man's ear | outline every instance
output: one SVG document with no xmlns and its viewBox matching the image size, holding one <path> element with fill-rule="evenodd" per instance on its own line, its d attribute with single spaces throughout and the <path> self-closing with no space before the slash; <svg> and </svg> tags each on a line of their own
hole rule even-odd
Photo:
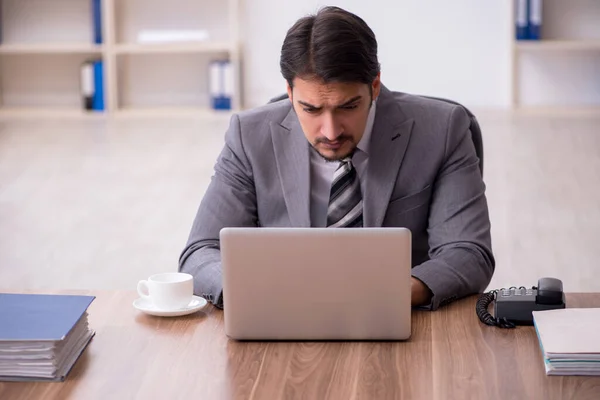
<svg viewBox="0 0 600 400">
<path fill-rule="evenodd" d="M 286 82 L 286 87 L 289 100 L 292 101 L 293 92 L 291 87 L 288 82 L 287 84 Z"/>
<path fill-rule="evenodd" d="M 381 81 L 380 77 L 381 73 L 378 73 L 375 79 L 373 80 L 372 85 L 373 100 L 377 100 L 377 99 L 379 96 L 381 89 Z"/>
</svg>

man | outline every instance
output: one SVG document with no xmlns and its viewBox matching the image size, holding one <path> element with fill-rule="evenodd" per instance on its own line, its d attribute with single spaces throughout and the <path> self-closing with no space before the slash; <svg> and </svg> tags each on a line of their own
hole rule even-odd
<svg viewBox="0 0 600 400">
<path fill-rule="evenodd" d="M 433 310 L 453 300 L 486 289 L 494 270 L 485 188 L 470 133 L 468 116 L 462 107 L 406 94 L 391 92 L 381 84 L 376 40 L 373 32 L 360 17 L 335 7 L 326 7 L 314 16 L 302 18 L 289 30 L 282 46 L 280 67 L 287 84 L 288 98 L 233 117 L 225 138 L 226 143 L 216 163 L 214 176 L 200 205 L 187 245 L 180 258 L 180 270 L 195 276 L 195 292 L 222 308 L 222 294 L 219 233 L 223 227 L 239 226 L 252 227 L 405 227 L 411 230 L 413 243 L 412 304 Z"/>
</svg>

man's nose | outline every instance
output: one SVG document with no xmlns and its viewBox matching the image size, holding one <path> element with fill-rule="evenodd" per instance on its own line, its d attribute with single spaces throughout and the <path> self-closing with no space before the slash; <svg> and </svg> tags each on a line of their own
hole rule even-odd
<svg viewBox="0 0 600 400">
<path fill-rule="evenodd" d="M 328 113 L 323 114 L 323 119 L 321 127 L 321 134 L 331 141 L 334 141 L 339 135 L 343 133 L 343 130 L 341 125 L 332 114 Z"/>
</svg>

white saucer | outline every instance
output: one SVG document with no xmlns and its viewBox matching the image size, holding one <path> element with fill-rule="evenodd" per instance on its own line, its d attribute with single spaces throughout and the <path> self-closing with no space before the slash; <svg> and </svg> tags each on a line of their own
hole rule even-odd
<svg viewBox="0 0 600 400">
<path fill-rule="evenodd" d="M 137 309 L 147 314 L 157 316 L 164 316 L 168 317 L 188 315 L 196 312 L 205 306 L 206 306 L 207 302 L 204 298 L 197 296 L 193 296 L 192 301 L 185 307 L 180 309 L 170 310 L 163 310 L 156 307 L 151 301 L 144 298 L 138 298 L 133 302 L 133 306 Z"/>
</svg>

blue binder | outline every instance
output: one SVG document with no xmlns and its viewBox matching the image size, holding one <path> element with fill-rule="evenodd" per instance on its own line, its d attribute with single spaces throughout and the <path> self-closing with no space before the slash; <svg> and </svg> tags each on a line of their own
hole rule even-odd
<svg viewBox="0 0 600 400">
<path fill-rule="evenodd" d="M 529 0 L 516 0 L 515 18 L 516 38 L 518 40 L 524 40 L 528 39 L 528 6 Z"/>
<path fill-rule="evenodd" d="M 101 14 L 102 16 L 101 7 L 101 0 L 92 0 L 92 18 L 93 28 L 94 44 L 102 44 L 102 22 Z"/>
<path fill-rule="evenodd" d="M 92 110 L 97 111 L 105 111 L 104 95 L 103 62 L 102 60 L 98 60 L 93 62 L 94 80 L 94 92 L 92 102 Z"/>
<path fill-rule="evenodd" d="M 86 61 L 81 64 L 80 79 L 80 87 L 82 98 L 83 108 L 86 110 L 93 110 L 94 84 L 94 63 L 90 61 Z"/>
<path fill-rule="evenodd" d="M 209 82 L 212 108 L 216 110 L 231 110 L 234 85 L 233 67 L 230 61 L 213 61 L 210 65 L 209 71 L 210 77 Z"/>
<path fill-rule="evenodd" d="M 528 14 L 528 39 L 533 40 L 541 40 L 542 14 L 542 0 L 528 0 L 529 5 Z"/>
</svg>

